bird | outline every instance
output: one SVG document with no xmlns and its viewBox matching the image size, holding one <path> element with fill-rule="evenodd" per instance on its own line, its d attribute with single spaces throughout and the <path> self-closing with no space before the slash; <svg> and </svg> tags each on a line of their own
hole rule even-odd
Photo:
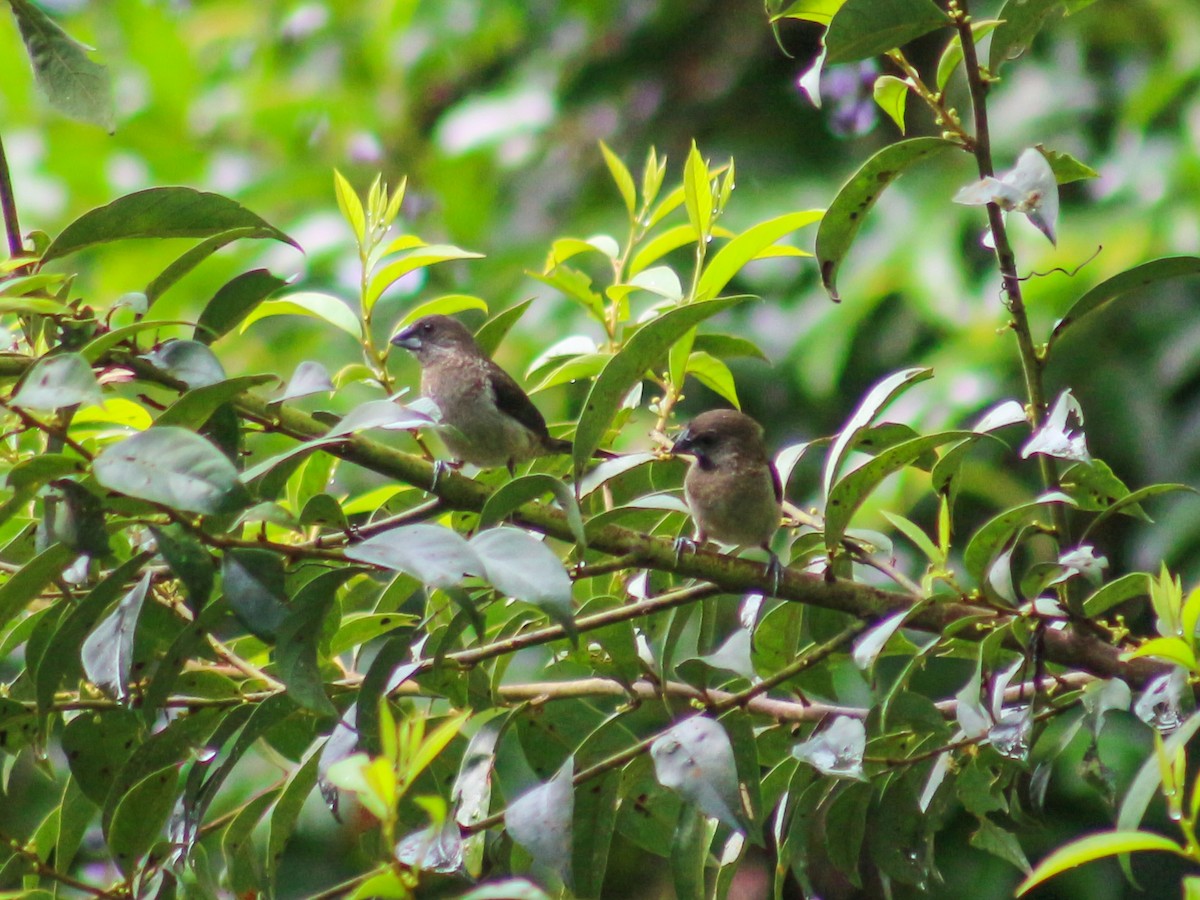
<svg viewBox="0 0 1200 900">
<path fill-rule="evenodd" d="M 420 391 L 437 405 L 440 413 L 439 435 L 456 460 L 483 468 L 506 466 L 512 474 L 515 464 L 541 455 L 571 453 L 571 442 L 550 436 L 542 414 L 515 380 L 482 350 L 469 330 L 459 321 L 446 315 L 434 314 L 421 317 L 392 337 L 391 344 L 412 351 L 421 369 Z"/>
<path fill-rule="evenodd" d="M 695 541 L 683 541 L 676 546 L 679 553 L 690 544 L 694 548 L 710 539 L 737 547 L 761 547 L 771 556 L 768 571 L 775 591 L 782 569 L 770 543 L 782 520 L 783 489 L 778 473 L 767 453 L 761 425 L 751 417 L 733 409 L 717 409 L 700 414 L 689 422 L 673 443 L 671 454 L 691 455 L 692 459 L 684 481 L 684 496 L 695 526 Z"/>
</svg>

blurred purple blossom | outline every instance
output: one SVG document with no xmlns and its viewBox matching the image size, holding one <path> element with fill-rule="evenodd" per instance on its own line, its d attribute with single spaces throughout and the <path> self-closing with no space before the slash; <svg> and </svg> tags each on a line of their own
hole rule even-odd
<svg viewBox="0 0 1200 900">
<path fill-rule="evenodd" d="M 825 68 L 823 54 L 811 68 L 798 79 L 797 84 L 817 107 L 828 106 L 830 131 L 840 137 L 860 136 L 871 131 L 876 126 L 878 110 L 873 98 L 873 85 L 880 72 L 874 60 Z M 819 94 L 815 97 L 813 88 L 819 78 Z"/>
</svg>

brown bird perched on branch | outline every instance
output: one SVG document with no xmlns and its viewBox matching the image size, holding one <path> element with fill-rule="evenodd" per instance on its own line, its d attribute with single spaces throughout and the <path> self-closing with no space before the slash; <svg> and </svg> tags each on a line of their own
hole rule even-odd
<svg viewBox="0 0 1200 900">
<path fill-rule="evenodd" d="M 515 464 L 537 456 L 572 452 L 570 442 L 550 436 L 544 418 L 518 383 L 484 353 L 463 323 L 444 315 L 426 315 L 392 337 L 391 344 L 411 350 L 421 367 L 421 391 L 438 406 L 441 417 L 438 431 L 448 450 L 459 460 L 484 468 L 505 465 L 511 473 Z"/>
<path fill-rule="evenodd" d="M 729 545 L 762 547 L 770 554 L 769 572 L 776 588 L 782 569 L 769 543 L 781 524 L 783 491 L 779 476 L 767 452 L 763 439 L 763 428 L 752 418 L 736 410 L 720 409 L 703 413 L 692 420 L 673 444 L 671 453 L 692 455 L 693 459 L 684 481 L 684 494 L 696 527 L 695 542 L 701 544 L 710 539 Z M 678 546 L 681 551 L 688 543 L 684 542 Z"/>
</svg>

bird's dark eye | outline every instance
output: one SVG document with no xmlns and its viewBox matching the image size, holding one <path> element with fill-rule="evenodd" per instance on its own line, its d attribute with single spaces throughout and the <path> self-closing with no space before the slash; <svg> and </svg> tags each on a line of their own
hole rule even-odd
<svg viewBox="0 0 1200 900">
<path fill-rule="evenodd" d="M 428 334 L 433 331 L 433 323 L 429 322 L 425 322 L 420 325 L 420 331 L 423 333 Z"/>
</svg>

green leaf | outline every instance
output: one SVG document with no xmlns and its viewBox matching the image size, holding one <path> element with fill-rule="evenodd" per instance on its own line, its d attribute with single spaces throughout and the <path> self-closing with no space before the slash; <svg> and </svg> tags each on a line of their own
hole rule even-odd
<svg viewBox="0 0 1200 900">
<path fill-rule="evenodd" d="M 244 237 L 277 240 L 300 248 L 292 239 L 241 205 L 226 197 L 185 187 L 162 187 L 148 189 L 124 196 L 102 207 L 90 211 L 74 221 L 53 241 L 42 257 L 43 263 L 98 244 L 133 238 L 207 238 L 235 229 L 250 229 Z"/>
<path fill-rule="evenodd" d="M 821 219 L 823 215 L 822 210 L 806 210 L 786 214 L 758 223 L 735 237 L 718 251 L 705 267 L 697 284 L 695 300 L 706 300 L 717 296 L 734 276 L 748 263 L 784 236 Z"/>
<path fill-rule="evenodd" d="M 150 526 L 157 548 L 174 575 L 180 580 L 187 594 L 187 603 L 193 614 L 198 614 L 207 602 L 211 593 L 215 576 L 213 559 L 197 540 L 179 524 L 162 527 Z"/>
<path fill-rule="evenodd" d="M 480 310 L 486 314 L 488 310 L 488 303 L 481 298 L 463 294 L 449 294 L 425 302 L 418 305 L 405 314 L 396 327 L 396 332 L 425 316 L 434 314 L 451 315 L 470 310 Z"/>
<path fill-rule="evenodd" d="M 1052 503 L 1073 503 L 1070 497 L 1063 493 L 1054 492 L 1043 495 L 1036 500 L 1004 511 L 994 517 L 977 530 L 970 540 L 963 555 L 963 562 L 967 571 L 976 579 L 982 579 L 992 562 L 1016 530 L 1032 518 L 1044 512 L 1046 506 Z"/>
<path fill-rule="evenodd" d="M 224 597 L 239 620 L 251 633 L 268 643 L 274 642 L 279 631 L 289 614 L 283 562 L 279 555 L 267 550 L 234 548 L 225 551 L 222 563 L 222 586 Z"/>
<path fill-rule="evenodd" d="M 847 458 L 870 428 L 875 418 L 898 396 L 913 385 L 932 377 L 933 369 L 914 367 L 894 373 L 874 385 L 839 432 L 828 453 L 822 481 L 823 492 L 828 497 L 833 487 L 834 481 Z"/>
<path fill-rule="evenodd" d="M 691 805 L 684 805 L 680 809 L 669 850 L 669 856 L 675 900 L 705 900 L 705 863 L 711 836 L 704 817 Z"/>
<path fill-rule="evenodd" d="M 912 463 L 930 450 L 949 442 L 971 436 L 973 432 L 954 431 L 914 438 L 889 448 L 838 480 L 828 494 L 825 516 L 825 543 L 827 552 L 833 554 L 840 545 L 853 514 L 885 477 Z"/>
<path fill-rule="evenodd" d="M 1184 492 L 1197 493 L 1196 489 L 1189 485 L 1176 483 L 1153 484 L 1136 490 L 1119 500 L 1100 513 L 1086 528 L 1081 539 L 1085 538 L 1099 525 L 1110 517 L 1131 507 L 1136 509 L 1142 501 L 1162 494 L 1174 492 Z"/>
<path fill-rule="evenodd" d="M 276 380 L 274 375 L 249 375 L 222 380 L 189 390 L 158 416 L 155 422 L 155 427 L 178 426 L 192 430 L 201 428 L 213 415 L 220 408 L 241 395 L 251 388 Z"/>
<path fill-rule="evenodd" d="M 1002 21 L 992 36 L 988 66 L 992 75 L 998 75 L 1006 62 L 1020 56 L 1034 39 L 1049 17 L 1056 13 L 1061 15 L 1063 11 L 1062 0 L 1008 0 L 995 17 Z"/>
<path fill-rule="evenodd" d="M 170 765 L 146 776 L 131 787 L 116 804 L 111 821 L 105 831 L 105 837 L 114 861 L 123 873 L 129 874 L 135 871 L 141 858 L 159 840 L 176 802 L 178 791 L 178 771 L 176 765 Z"/>
<path fill-rule="evenodd" d="M 1135 650 L 1122 653 L 1120 657 L 1123 661 L 1149 657 L 1182 666 L 1194 674 L 1198 671 L 1197 659 L 1194 650 L 1184 639 L 1177 637 L 1156 637 L 1143 642 Z"/>
<path fill-rule="evenodd" d="M 1039 150 L 1047 160 L 1055 177 L 1056 183 L 1061 185 L 1081 180 L 1100 177 L 1098 172 L 1067 153 L 1048 149 L 1038 144 Z"/>
<path fill-rule="evenodd" d="M 20 492 L 27 489 L 40 487 L 45 484 L 68 475 L 80 474 L 85 463 L 77 457 L 56 453 L 44 453 L 39 455 L 29 457 L 16 464 L 8 473 L 6 482 L 9 490 Z"/>
<path fill-rule="evenodd" d="M 751 340 L 738 336 L 722 334 L 696 334 L 693 341 L 693 351 L 701 351 L 722 359 L 738 357 L 747 357 L 767 362 L 771 361 L 758 345 Z"/>
<path fill-rule="evenodd" d="M 533 473 L 509 481 L 489 496 L 479 516 L 478 529 L 484 530 L 500 522 L 521 505 L 550 493 L 554 495 L 566 515 L 569 526 L 579 546 L 586 547 L 582 516 L 572 488 L 561 480 L 544 473 Z"/>
<path fill-rule="evenodd" d="M 195 433 L 175 426 L 156 426 L 107 447 L 95 460 L 93 466 L 96 479 L 104 487 L 139 499 L 162 504 L 177 510 L 206 514 L 219 514 L 235 511 L 248 504 L 248 495 L 232 462 L 211 442 Z"/>
<path fill-rule="evenodd" d="M 943 560 L 943 555 L 925 532 L 915 523 L 903 516 L 885 510 L 880 513 L 919 549 L 932 564 L 941 564 Z"/>
<path fill-rule="evenodd" d="M 512 327 L 528 309 L 532 302 L 531 298 L 515 305 L 497 314 L 486 322 L 475 334 L 476 341 L 485 354 L 490 356 L 494 354 L 499 345 Z"/>
<path fill-rule="evenodd" d="M 415 270 L 450 260 L 473 259 L 483 258 L 483 254 L 467 251 L 452 245 L 426 245 L 411 250 L 402 257 L 384 266 L 372 274 L 364 299 L 364 309 L 371 310 L 382 294 L 397 281 Z"/>
<path fill-rule="evenodd" d="M 936 72 L 936 83 L 938 91 L 943 91 L 953 73 L 961 63 L 963 58 L 963 50 L 960 35 L 956 33 L 950 40 L 939 59 Z M 975 20 L 971 23 L 972 34 L 976 43 L 990 32 L 999 24 L 999 20 L 993 19 Z"/>
<path fill-rule="evenodd" d="M 1027 874 L 1031 871 L 1029 862 L 1015 834 L 998 826 L 985 816 L 979 820 L 979 828 L 971 834 L 969 842 L 971 846 L 989 853 L 1009 863 Z"/>
<path fill-rule="evenodd" d="M 1148 596 L 1150 589 L 1150 575 L 1140 572 L 1133 572 L 1120 577 L 1104 585 L 1085 600 L 1083 607 L 1084 612 L 1089 618 L 1102 615 L 1114 606 L 1136 597 Z"/>
<path fill-rule="evenodd" d="M 850 62 L 874 56 L 899 47 L 937 28 L 949 25 L 948 17 L 930 0 L 847 0 L 832 17 L 824 39 L 827 50 L 826 64 Z"/>
<path fill-rule="evenodd" d="M 182 320 L 148 320 L 134 323 L 127 326 L 100 334 L 85 345 L 81 353 L 88 362 L 94 365 L 112 348 L 125 341 L 130 341 L 139 333 L 150 330 L 160 330 L 169 325 L 180 325 L 191 326 L 193 322 Z"/>
<path fill-rule="evenodd" d="M 816 240 L 816 251 L 823 284 L 833 300 L 839 300 L 835 285 L 837 270 L 850 248 L 865 217 L 886 187 L 913 164 L 957 145 L 952 141 L 935 137 L 919 137 L 889 145 L 872 156 L 841 189 L 821 221 Z"/>
<path fill-rule="evenodd" d="M 244 333 L 252 324 L 266 318 L 282 315 L 300 315 L 323 321 L 347 333 L 357 341 L 362 339 L 361 325 L 357 316 L 344 301 L 331 295 L 318 292 L 299 292 L 275 299 L 262 302 L 241 322 L 240 331 Z"/>
<path fill-rule="evenodd" d="M 628 341 L 618 354 L 611 359 L 594 382 L 588 395 L 576 430 L 573 455 L 576 470 L 581 471 L 599 446 L 623 399 L 653 365 L 660 361 L 674 343 L 699 323 L 747 299 L 743 297 L 727 297 L 685 305 L 671 310 L 642 326 Z"/>
<path fill-rule="evenodd" d="M 604 142 L 600 141 L 599 146 L 606 165 L 620 193 L 628 213 L 631 218 L 636 215 L 636 188 L 631 174 L 621 159 L 615 155 Z"/>
<path fill-rule="evenodd" d="M 78 353 L 64 353 L 41 358 L 28 370 L 11 402 L 14 406 L 37 411 L 49 411 L 69 406 L 101 402 L 100 386 L 87 360 Z"/>
<path fill-rule="evenodd" d="M 88 58 L 89 48 L 75 40 L 30 0 L 10 0 L 10 5 L 33 67 L 36 81 L 54 107 L 72 118 L 98 125 L 111 134 L 115 130 L 112 85 L 106 67 Z"/>
<path fill-rule="evenodd" d="M 694 231 L 704 239 L 710 234 L 714 219 L 714 209 L 710 174 L 706 163 L 693 140 L 685 165 L 683 181 L 684 199 L 689 221 Z"/>
<path fill-rule="evenodd" d="M 343 217 L 350 226 L 359 247 L 364 247 L 366 238 L 366 221 L 363 207 L 360 199 L 353 187 L 345 177 L 335 168 L 334 173 L 334 182 L 336 202 Z"/>
<path fill-rule="evenodd" d="M 735 408 L 740 409 L 734 377 L 728 366 L 722 361 L 705 352 L 693 352 L 688 355 L 686 374 L 692 375 L 706 387 L 726 400 Z"/>
<path fill-rule="evenodd" d="M 141 743 L 143 726 L 139 714 L 127 709 L 113 709 L 98 713 L 84 713 L 68 722 L 62 734 L 62 747 L 72 774 L 83 793 L 97 805 L 102 805 L 109 794 L 115 774 L 129 758 L 134 748 Z"/>
<path fill-rule="evenodd" d="M 266 851 L 266 864 L 269 877 L 274 880 L 281 862 L 286 844 L 294 832 L 304 804 L 316 784 L 321 753 L 319 745 L 309 752 L 303 762 L 290 776 L 286 785 L 280 794 L 271 813 Z"/>
<path fill-rule="evenodd" d="M 63 570 L 76 554 L 71 549 L 57 542 L 26 563 L 0 586 L 0 628 L 6 626 L 23 608 L 36 599 L 44 588 L 61 575 Z"/>
<path fill-rule="evenodd" d="M 259 268 L 240 274 L 222 286 L 204 308 L 197 322 L 193 336 L 195 340 L 210 344 L 236 327 L 266 298 L 287 284 L 287 280 L 278 278 L 265 269 Z"/>
<path fill-rule="evenodd" d="M 787 18 L 810 21 L 824 26 L 828 25 L 845 0 L 794 0 L 783 11 L 776 14 L 772 17 L 772 21 Z"/>
<path fill-rule="evenodd" d="M 1072 305 L 1065 315 L 1055 326 L 1047 344 L 1047 352 L 1066 330 L 1085 316 L 1105 307 L 1112 301 L 1129 292 L 1161 281 L 1200 274 L 1200 257 L 1169 257 L 1142 264 L 1110 278 L 1091 289 Z"/>
<path fill-rule="evenodd" d="M 318 646 L 323 634 L 322 625 L 336 599 L 337 591 L 346 580 L 358 573 L 356 567 L 345 566 L 321 574 L 311 580 L 297 593 L 290 605 L 290 610 L 278 629 L 276 648 L 280 677 L 286 686 L 289 694 L 298 705 L 319 715 L 338 716 L 337 709 L 327 696 L 318 663 Z"/>
<path fill-rule="evenodd" d="M 1129 852 L 1156 851 L 1169 852 L 1187 858 L 1187 851 L 1177 843 L 1163 836 L 1147 832 L 1135 831 L 1111 831 L 1089 835 L 1060 848 L 1041 861 L 1017 888 L 1016 896 L 1020 897 L 1039 884 L 1058 874 L 1082 864 L 1106 857 Z"/>
<path fill-rule="evenodd" d="M 875 102 L 895 123 L 902 134 L 906 134 L 905 117 L 906 102 L 910 87 L 906 81 L 892 75 L 884 75 L 876 78 L 873 87 L 873 98 Z"/>
<path fill-rule="evenodd" d="M 162 271 L 145 289 L 146 308 L 151 307 L 161 295 L 215 252 L 238 239 L 260 237 L 257 226 L 242 226 L 218 233 L 206 239 L 184 253 Z"/>
<path fill-rule="evenodd" d="M 698 236 L 691 222 L 672 227 L 644 243 L 634 255 L 628 267 L 627 276 L 631 278 L 674 250 L 695 242 Z"/>
</svg>

